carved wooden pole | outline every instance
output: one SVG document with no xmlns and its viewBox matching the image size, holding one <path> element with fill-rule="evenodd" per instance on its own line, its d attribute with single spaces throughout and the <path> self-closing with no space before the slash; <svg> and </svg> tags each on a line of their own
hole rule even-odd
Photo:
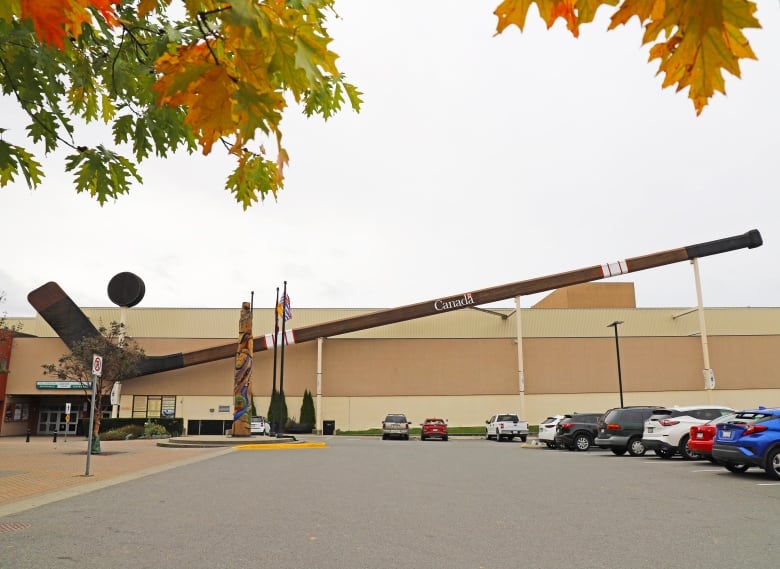
<svg viewBox="0 0 780 569">
<path fill-rule="evenodd" d="M 249 302 L 243 302 L 239 322 L 238 346 L 235 356 L 234 385 L 234 411 L 232 436 L 251 436 L 251 417 L 252 399 L 251 380 L 253 357 L 252 314 Z"/>
</svg>

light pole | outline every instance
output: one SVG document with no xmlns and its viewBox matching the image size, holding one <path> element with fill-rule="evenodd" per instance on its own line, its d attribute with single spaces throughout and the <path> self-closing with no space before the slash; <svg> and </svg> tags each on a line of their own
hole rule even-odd
<svg viewBox="0 0 780 569">
<path fill-rule="evenodd" d="M 620 407 L 623 408 L 624 406 L 623 395 L 622 378 L 619 346 L 618 327 L 619 325 L 625 323 L 622 321 L 616 320 L 606 326 L 614 328 L 615 343 L 617 359 L 618 380 L 619 386 L 620 403 Z"/>
</svg>

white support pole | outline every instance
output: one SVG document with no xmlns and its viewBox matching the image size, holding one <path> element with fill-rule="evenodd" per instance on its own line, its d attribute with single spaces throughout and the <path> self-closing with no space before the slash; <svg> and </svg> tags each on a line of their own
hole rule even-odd
<svg viewBox="0 0 780 569">
<path fill-rule="evenodd" d="M 715 379 L 713 370 L 711 369 L 708 348 L 708 341 L 705 318 L 703 308 L 702 294 L 698 261 L 698 257 L 691 260 L 694 271 L 695 282 L 697 298 L 697 308 L 702 348 L 704 369 L 703 370 L 704 388 L 707 393 L 708 402 L 712 404 L 712 392 L 715 388 Z"/>
<path fill-rule="evenodd" d="M 516 329 L 516 339 L 518 359 L 518 389 L 520 401 L 520 412 L 521 418 L 525 419 L 525 384 L 524 371 L 523 348 L 523 343 L 521 309 L 521 296 L 518 295 L 515 299 Z"/>
<path fill-rule="evenodd" d="M 120 332 L 118 340 L 120 347 L 124 347 L 125 341 L 128 307 L 124 306 L 120 306 Z M 120 412 L 120 404 L 118 396 L 116 403 L 112 402 L 112 410 L 111 414 L 112 418 L 119 418 Z M 112 399 L 113 397 L 113 389 L 112 391 Z"/>
<path fill-rule="evenodd" d="M 316 384 L 316 416 L 318 420 L 318 425 L 316 425 L 316 431 L 319 435 L 323 434 L 322 399 L 322 362 L 323 342 L 323 338 L 317 338 L 317 361 Z"/>
</svg>

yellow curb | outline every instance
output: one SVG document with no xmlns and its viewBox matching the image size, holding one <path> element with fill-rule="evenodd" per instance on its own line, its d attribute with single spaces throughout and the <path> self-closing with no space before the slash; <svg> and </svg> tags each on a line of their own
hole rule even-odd
<svg viewBox="0 0 780 569">
<path fill-rule="evenodd" d="M 233 447 L 239 450 L 264 450 L 287 449 L 310 448 L 325 448 L 327 443 L 321 442 L 305 442 L 303 443 L 260 444 L 248 445 L 240 445 Z"/>
</svg>

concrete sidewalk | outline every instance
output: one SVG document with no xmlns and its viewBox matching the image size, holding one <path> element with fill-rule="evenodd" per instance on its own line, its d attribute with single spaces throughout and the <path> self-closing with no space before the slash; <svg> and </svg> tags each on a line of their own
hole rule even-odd
<svg viewBox="0 0 780 569">
<path fill-rule="evenodd" d="M 101 441 L 101 454 L 90 455 L 89 476 L 86 476 L 87 440 L 82 437 L 69 437 L 67 443 L 61 435 L 55 444 L 51 436 L 41 437 L 31 437 L 28 443 L 25 437 L 0 437 L 0 518 L 48 503 L 168 469 L 228 453 L 234 451 L 231 446 L 223 446 L 180 448 L 169 448 L 158 446 L 158 440 L 141 439 L 122 441 Z"/>
</svg>

